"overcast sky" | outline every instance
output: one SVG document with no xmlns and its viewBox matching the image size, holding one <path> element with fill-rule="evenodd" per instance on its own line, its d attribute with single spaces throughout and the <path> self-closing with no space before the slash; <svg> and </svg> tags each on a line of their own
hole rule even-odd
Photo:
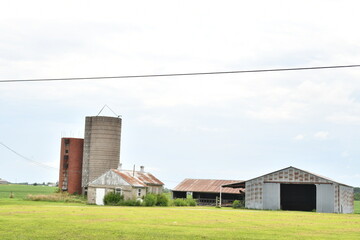
<svg viewBox="0 0 360 240">
<path fill-rule="evenodd" d="M 170 188 L 186 178 L 228 179 L 245 180 L 283 168 L 293 166 L 329 177 L 349 185 L 360 186 L 360 68 L 344 69 L 222 75 L 155 78 L 14 83 L 0 83 L 0 141 L 27 158 L 53 167 L 49 168 L 27 161 L 0 145 L 0 177 L 12 182 L 54 182 L 58 180 L 61 137 L 83 137 L 85 117 L 96 115 L 105 104 L 123 118 L 121 158 L 124 168 L 143 165 Z M 360 64 L 359 1 L 238 1 L 48 1 L 4 1 L 0 1 L 0 79 L 16 79 L 107 76 L 240 70 Z M 110 110 L 104 110 L 105 115 L 114 116 Z"/>
</svg>

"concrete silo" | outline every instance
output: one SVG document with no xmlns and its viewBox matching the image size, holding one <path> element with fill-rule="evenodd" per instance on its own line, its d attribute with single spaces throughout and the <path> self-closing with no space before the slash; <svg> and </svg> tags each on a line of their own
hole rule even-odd
<svg viewBox="0 0 360 240">
<path fill-rule="evenodd" d="M 121 131 L 122 120 L 121 118 L 98 116 L 86 117 L 84 143 L 82 175 L 82 183 L 83 193 L 86 194 L 87 185 L 102 174 L 111 169 L 116 169 L 120 162 L 120 153 Z"/>
</svg>

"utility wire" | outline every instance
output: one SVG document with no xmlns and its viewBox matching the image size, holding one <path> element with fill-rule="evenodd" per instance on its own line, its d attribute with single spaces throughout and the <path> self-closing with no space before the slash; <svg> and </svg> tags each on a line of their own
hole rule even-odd
<svg viewBox="0 0 360 240">
<path fill-rule="evenodd" d="M 54 170 L 58 170 L 57 168 L 44 164 L 40 162 L 35 161 L 20 154 L 11 148 L 4 144 L 5 143 L 0 142 L 0 145 L 4 146 L 6 148 L 18 156 L 27 161 L 38 165 L 46 168 Z"/>
<path fill-rule="evenodd" d="M 208 75 L 231 74 L 253 73 L 272 72 L 294 71 L 313 70 L 331 69 L 350 68 L 355 68 L 360 67 L 360 65 L 337 65 L 333 66 L 327 66 L 309 67 L 287 68 L 262 69 L 248 70 L 225 71 L 203 72 L 181 73 L 156 74 L 136 75 L 107 76 L 83 77 L 56 78 L 48 78 L 26 79 L 6 79 L 0 80 L 0 83 L 5 83 L 26 82 L 34 82 L 57 81 L 67 81 L 88 80 L 111 79 L 118 79 L 141 78 L 167 77 L 193 76 L 200 75 Z"/>
</svg>

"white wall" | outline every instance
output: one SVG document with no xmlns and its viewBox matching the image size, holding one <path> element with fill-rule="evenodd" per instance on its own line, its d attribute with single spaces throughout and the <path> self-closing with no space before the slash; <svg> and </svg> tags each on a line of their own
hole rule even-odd
<svg viewBox="0 0 360 240">
<path fill-rule="evenodd" d="M 278 183 L 264 183 L 263 190 L 263 209 L 274 210 L 279 210 L 280 208 L 280 184 Z"/>
<path fill-rule="evenodd" d="M 335 190 L 333 184 L 316 184 L 316 211 L 318 212 L 329 213 L 333 213 L 334 211 Z"/>
</svg>

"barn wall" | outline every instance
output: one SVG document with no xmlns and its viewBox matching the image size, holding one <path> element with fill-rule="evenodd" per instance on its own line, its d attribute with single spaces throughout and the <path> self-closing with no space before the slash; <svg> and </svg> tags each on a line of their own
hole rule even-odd
<svg viewBox="0 0 360 240">
<path fill-rule="evenodd" d="M 339 187 L 340 205 L 339 203 L 340 211 L 338 212 L 343 213 L 353 213 L 354 209 L 354 189 L 351 187 L 340 185 Z"/>
<path fill-rule="evenodd" d="M 116 187 L 121 187 L 123 196 L 124 195 L 125 200 L 131 199 L 135 199 L 136 197 L 136 189 L 129 185 L 125 186 L 126 185 L 116 185 L 118 186 L 110 185 L 89 185 L 88 190 L 87 199 L 89 204 L 95 204 L 96 200 L 96 188 L 105 188 L 105 194 L 109 193 L 110 192 L 114 192 Z M 143 188 L 142 193 L 146 192 L 145 188 L 144 190 Z M 144 195 L 143 193 L 142 197 Z"/>
<path fill-rule="evenodd" d="M 159 194 L 163 193 L 162 192 L 163 187 L 161 186 L 148 186 L 147 189 L 147 193 Z"/>
<path fill-rule="evenodd" d="M 263 177 L 261 177 L 246 182 L 245 187 L 246 190 L 245 195 L 245 206 L 246 208 L 257 209 L 263 209 L 263 186 L 264 182 Z"/>
</svg>

